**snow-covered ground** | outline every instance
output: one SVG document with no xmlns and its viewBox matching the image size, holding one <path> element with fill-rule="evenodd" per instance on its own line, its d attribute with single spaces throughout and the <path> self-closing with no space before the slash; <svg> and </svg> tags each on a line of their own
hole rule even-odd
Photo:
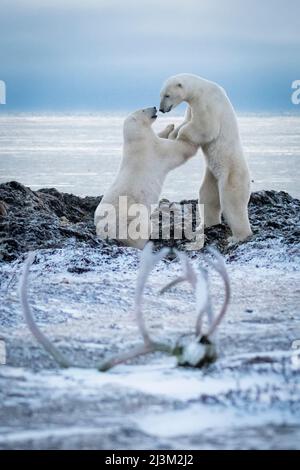
<svg viewBox="0 0 300 470">
<path fill-rule="evenodd" d="M 101 249 L 79 246 L 39 251 L 36 264 L 32 265 L 30 280 L 30 300 L 36 320 L 41 328 L 67 356 L 77 363 L 91 367 L 60 370 L 33 339 L 26 326 L 21 312 L 17 289 L 21 266 L 20 260 L 1 264 L 1 335 L 5 340 L 7 352 L 7 365 L 0 366 L 0 449 L 21 448 L 157 449 L 284 448 L 295 449 L 300 447 L 300 361 L 297 351 L 292 349 L 292 343 L 300 338 L 300 321 L 299 252 L 275 240 L 262 250 L 245 243 L 235 250 L 234 258 L 228 254 L 226 260 L 232 288 L 232 299 L 226 318 L 219 331 L 219 360 L 207 370 L 178 369 L 173 358 L 159 354 L 144 357 L 105 373 L 97 372 L 93 367 L 102 358 L 129 348 L 141 341 L 133 313 L 133 300 L 139 259 L 136 250 L 118 247 L 105 255 Z M 170 339 L 194 330 L 195 317 L 193 293 L 188 285 L 181 285 L 162 296 L 158 295 L 159 288 L 179 273 L 179 262 L 163 261 L 155 268 L 145 292 L 145 316 L 154 335 Z M 222 282 L 215 273 L 211 273 L 212 291 L 216 309 L 222 302 Z M 201 253 L 190 255 L 195 266 L 204 262 Z"/>
</svg>

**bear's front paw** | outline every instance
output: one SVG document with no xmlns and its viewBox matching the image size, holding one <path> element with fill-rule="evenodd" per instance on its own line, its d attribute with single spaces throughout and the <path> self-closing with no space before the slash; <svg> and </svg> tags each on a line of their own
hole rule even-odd
<svg viewBox="0 0 300 470">
<path fill-rule="evenodd" d="M 173 132 L 175 127 L 174 124 L 169 124 L 165 129 L 158 134 L 159 137 L 162 138 L 168 139 L 170 135 L 170 133 L 172 133 Z"/>
<path fill-rule="evenodd" d="M 174 130 L 175 128 L 175 125 L 173 124 L 169 124 L 166 128 L 166 132 L 168 135 L 168 139 L 170 135 Z"/>
</svg>

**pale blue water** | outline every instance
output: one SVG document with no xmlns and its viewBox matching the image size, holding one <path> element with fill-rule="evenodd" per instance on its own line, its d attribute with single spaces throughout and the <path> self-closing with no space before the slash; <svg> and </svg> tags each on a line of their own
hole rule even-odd
<svg viewBox="0 0 300 470">
<path fill-rule="evenodd" d="M 101 195 L 112 182 L 117 172 L 121 157 L 122 143 L 122 125 L 125 114 L 61 115 L 0 115 L 0 183 L 15 180 L 36 189 L 43 187 L 55 187 L 61 191 L 70 192 L 80 195 Z M 253 179 L 252 190 L 269 189 L 284 190 L 296 197 L 300 197 L 300 116 L 244 115 L 238 117 L 245 150 Z M 165 184 L 162 195 L 173 200 L 197 197 L 203 170 L 201 151 L 199 154 L 183 166 L 170 173 Z M 181 118 L 168 115 L 159 118 L 155 126 L 157 130 L 172 122 L 180 122 Z"/>
</svg>

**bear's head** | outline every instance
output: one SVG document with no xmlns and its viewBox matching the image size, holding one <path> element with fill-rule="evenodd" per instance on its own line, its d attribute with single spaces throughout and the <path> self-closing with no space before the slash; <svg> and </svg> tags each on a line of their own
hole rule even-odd
<svg viewBox="0 0 300 470">
<path fill-rule="evenodd" d="M 157 111 L 156 107 L 149 108 L 138 110 L 129 115 L 125 120 L 124 125 L 123 131 L 125 136 L 127 140 L 135 140 L 143 136 L 143 131 L 148 130 L 157 118 Z"/>
<path fill-rule="evenodd" d="M 170 111 L 178 105 L 184 101 L 186 93 L 183 77 L 175 76 L 168 79 L 163 86 L 160 95 L 161 100 L 160 103 L 160 112 L 166 113 Z"/>
</svg>

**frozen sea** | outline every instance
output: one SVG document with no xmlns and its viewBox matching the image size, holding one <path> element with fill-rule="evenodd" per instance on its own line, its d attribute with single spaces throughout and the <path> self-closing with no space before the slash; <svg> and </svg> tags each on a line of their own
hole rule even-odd
<svg viewBox="0 0 300 470">
<path fill-rule="evenodd" d="M 78 195 L 100 195 L 110 186 L 117 172 L 121 158 L 122 148 L 122 126 L 126 113 L 103 113 L 99 114 L 67 115 L 0 114 L 0 183 L 16 180 L 35 189 L 43 187 L 55 187 L 61 191 L 74 193 Z M 252 176 L 252 190 L 271 189 L 287 191 L 295 197 L 300 197 L 300 115 L 239 115 L 239 123 L 245 150 Z M 198 192 L 203 170 L 203 160 L 199 154 L 183 166 L 170 173 L 165 184 L 162 195 L 173 200 L 198 197 Z M 169 115 L 160 117 L 154 125 L 157 131 L 170 122 L 179 123 L 182 117 Z"/>
</svg>

